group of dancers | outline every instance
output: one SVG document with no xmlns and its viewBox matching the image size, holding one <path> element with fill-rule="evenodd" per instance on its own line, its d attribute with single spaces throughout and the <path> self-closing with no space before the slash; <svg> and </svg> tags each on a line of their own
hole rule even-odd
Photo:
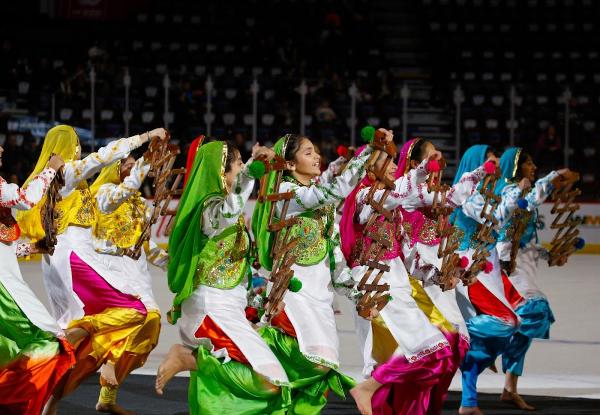
<svg viewBox="0 0 600 415">
<path fill-rule="evenodd" d="M 103 413 L 131 414 L 117 403 L 117 390 L 131 371 L 142 366 L 158 341 L 162 318 L 153 294 L 148 262 L 165 270 L 174 299 L 167 321 L 179 327 L 181 343 L 173 345 L 158 369 L 155 388 L 159 396 L 168 393 L 168 381 L 179 372 L 190 371 L 189 404 L 191 414 L 319 414 L 327 403 L 328 392 L 353 397 L 361 414 L 440 414 L 451 382 L 458 369 L 462 374 L 462 400 L 459 414 L 481 414 L 477 398 L 477 378 L 487 367 L 495 371 L 495 360 L 501 355 L 506 381 L 500 398 L 522 409 L 533 410 L 518 393 L 517 385 L 532 338 L 547 338 L 554 316 L 536 278 L 537 262 L 544 252 L 537 239 L 538 207 L 550 195 L 558 178 L 572 173 L 566 168 L 536 180 L 534 159 L 521 148 L 509 148 L 500 156 L 488 145 L 474 145 L 464 153 L 453 183 L 443 198 L 444 207 L 454 210 L 451 217 L 462 269 L 477 259 L 478 230 L 487 219 L 492 222 L 491 238 L 485 240 L 485 262 L 466 280 L 440 281 L 444 261 L 437 256 L 442 237 L 432 206 L 439 199 L 427 182 L 443 161 L 433 142 L 418 138 L 405 142 L 393 163 L 371 142 L 331 163 L 323 172 L 319 148 L 307 137 L 288 133 L 271 148 L 255 144 L 250 159 L 245 161 L 232 141 L 195 139 L 189 150 L 185 181 L 166 252 L 150 239 L 139 256 L 127 254 L 143 232 L 150 210 L 139 190 L 151 168 L 147 153 L 136 160 L 132 155 L 149 140 L 168 145 L 168 132 L 161 128 L 112 142 L 82 159 L 80 141 L 73 127 L 60 125 L 48 130 L 37 164 L 22 188 L 0 179 L 0 414 L 58 414 L 60 400 L 99 370 L 100 387 L 96 410 Z M 364 363 L 363 379 L 355 380 L 340 371 L 339 344 L 333 305 L 335 291 L 356 305 L 365 294 L 359 283 L 376 261 L 384 272 L 378 283 L 386 285 L 386 300 L 355 316 L 357 336 Z M 272 316 L 264 317 L 273 285 L 268 272 L 274 268 L 272 216 L 282 221 L 294 217 L 288 231 L 297 237 L 290 267 L 294 277 Z M 17 258 L 42 253 L 42 275 L 49 299 L 50 311 L 38 300 L 21 275 Z M 57 239 L 53 250 L 44 246 L 43 208 L 55 176 L 61 179 L 54 209 Z M 276 188 L 289 199 L 259 199 L 250 218 L 243 215 L 258 179 L 268 191 Z M 489 203 L 482 181 L 501 172 L 493 190 L 497 203 Z M 279 183 L 276 170 L 256 167 L 283 160 L 283 180 Z M 381 128 L 376 131 L 384 145 L 393 143 L 393 132 Z M 517 241 L 509 231 L 518 219 L 526 229 Z M 516 267 L 507 266 L 516 248 Z"/>
</svg>

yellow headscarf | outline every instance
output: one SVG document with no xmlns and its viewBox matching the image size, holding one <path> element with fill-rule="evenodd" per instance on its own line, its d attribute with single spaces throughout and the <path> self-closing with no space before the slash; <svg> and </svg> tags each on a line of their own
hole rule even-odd
<svg viewBox="0 0 600 415">
<path fill-rule="evenodd" d="M 119 185 L 120 181 L 120 173 L 121 161 L 119 160 L 103 168 L 100 173 L 96 179 L 90 187 L 91 194 L 95 197 L 99 190 L 102 185 L 110 183 Z"/>
<path fill-rule="evenodd" d="M 79 139 L 73 127 L 66 125 L 59 125 L 50 129 L 46 135 L 41 153 L 33 171 L 25 182 L 23 187 L 27 186 L 28 183 L 45 169 L 50 158 L 54 154 L 60 155 L 65 162 L 72 161 L 77 153 L 79 148 Z M 17 221 L 21 230 L 22 237 L 28 238 L 33 241 L 37 241 L 43 238 L 45 234 L 41 222 L 41 208 L 45 202 L 46 198 L 45 194 L 37 205 L 29 211 L 17 211 Z"/>
</svg>

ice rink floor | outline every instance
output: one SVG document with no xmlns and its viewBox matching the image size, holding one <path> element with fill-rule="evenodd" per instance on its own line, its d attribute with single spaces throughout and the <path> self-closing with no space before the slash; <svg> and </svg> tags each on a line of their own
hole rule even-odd
<svg viewBox="0 0 600 415">
<path fill-rule="evenodd" d="M 535 341 L 527 356 L 524 377 L 520 380 L 519 387 L 522 394 L 600 399 L 600 255 L 573 255 L 566 266 L 549 268 L 545 263 L 541 264 L 539 272 L 540 284 L 548 297 L 557 322 L 551 327 L 551 340 Z M 337 302 L 341 312 L 338 318 L 338 328 L 340 337 L 342 370 L 359 380 L 361 361 L 355 336 L 351 305 L 346 299 L 339 298 Z M 163 316 L 163 325 L 159 343 L 145 367 L 133 373 L 144 375 L 155 375 L 157 367 L 172 343 L 180 341 L 177 328 L 169 324 Z M 48 303 L 41 275 L 41 267 L 39 261 L 25 261 L 20 263 L 24 277 L 42 301 Z M 164 315 L 169 308 L 172 296 L 167 286 L 165 274 L 159 269 L 152 267 L 154 293 Z M 503 384 L 503 375 L 486 371 L 480 378 L 479 384 L 481 392 L 499 393 Z M 454 379 L 451 390 L 460 390 L 460 376 Z"/>
</svg>

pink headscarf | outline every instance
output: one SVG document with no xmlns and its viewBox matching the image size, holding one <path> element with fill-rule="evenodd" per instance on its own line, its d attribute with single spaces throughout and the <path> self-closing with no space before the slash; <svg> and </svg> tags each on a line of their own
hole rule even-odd
<svg viewBox="0 0 600 415">
<path fill-rule="evenodd" d="M 402 146 L 398 160 L 396 174 L 396 179 L 406 174 L 410 168 L 410 157 L 415 144 L 422 139 L 420 138 L 415 138 L 408 141 Z"/>
<path fill-rule="evenodd" d="M 412 211 L 407 211 L 401 207 L 402 218 L 402 222 L 408 224 L 404 229 L 408 231 L 410 240 L 410 246 L 414 246 L 417 241 L 427 245 L 434 245 L 439 244 L 440 240 L 436 230 L 435 224 L 431 219 L 426 216 L 424 212 L 427 208 L 423 208 Z M 414 145 L 422 138 L 414 138 L 404 144 L 400 152 L 396 174 L 397 178 L 408 173 L 410 169 L 410 159 Z"/>
<path fill-rule="evenodd" d="M 370 186 L 371 182 L 367 175 L 365 176 L 346 198 L 344 203 L 341 217 L 339 225 L 341 246 L 341 249 L 344 256 L 350 266 L 351 254 L 356 244 L 357 237 L 361 237 L 362 226 L 357 223 L 355 223 L 354 218 L 356 210 L 356 198 L 357 194 L 362 188 Z M 356 150 L 355 157 L 361 154 L 367 146 L 365 144 Z"/>
</svg>

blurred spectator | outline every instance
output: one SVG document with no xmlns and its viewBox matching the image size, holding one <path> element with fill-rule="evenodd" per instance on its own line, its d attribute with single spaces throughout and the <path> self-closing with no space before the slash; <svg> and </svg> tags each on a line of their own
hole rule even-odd
<svg viewBox="0 0 600 415">
<path fill-rule="evenodd" d="M 550 124 L 545 131 L 542 131 L 539 135 L 535 150 L 535 159 L 540 161 L 541 167 L 548 170 L 559 168 L 563 163 L 563 149 L 560 138 L 558 135 L 554 126 Z"/>
<path fill-rule="evenodd" d="M 332 108 L 331 108 L 329 100 L 323 100 L 320 104 L 315 111 L 315 116 L 318 122 L 333 122 L 336 118 L 336 114 Z"/>
</svg>

